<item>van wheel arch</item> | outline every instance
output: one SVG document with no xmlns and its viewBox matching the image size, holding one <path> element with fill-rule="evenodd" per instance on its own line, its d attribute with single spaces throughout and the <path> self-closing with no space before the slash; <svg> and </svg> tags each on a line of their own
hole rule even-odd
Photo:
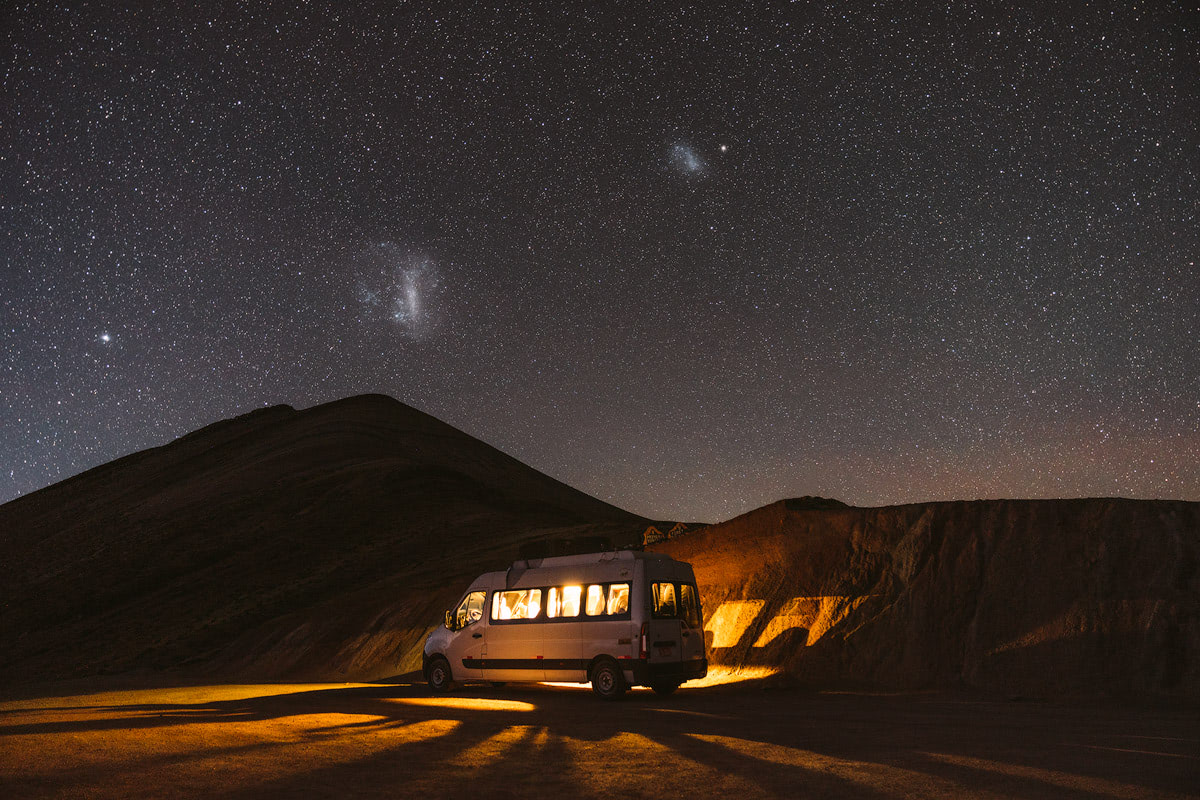
<svg viewBox="0 0 1200 800">
<path fill-rule="evenodd" d="M 434 660 L 440 658 L 445 659 L 445 654 L 438 652 L 430 654 L 426 654 L 423 656 L 422 677 L 428 681 L 430 667 Z"/>
</svg>

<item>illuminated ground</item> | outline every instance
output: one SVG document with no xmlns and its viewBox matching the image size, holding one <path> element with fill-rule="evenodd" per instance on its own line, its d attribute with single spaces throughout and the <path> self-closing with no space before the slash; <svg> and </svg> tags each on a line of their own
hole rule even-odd
<svg viewBox="0 0 1200 800">
<path fill-rule="evenodd" d="M 422 686 L 320 684 L 153 689 L 0 702 L 0 794 L 6 797 L 341 796 L 500 797 L 1023 797 L 1183 797 L 1200 791 L 1200 724 L 1195 709 L 1140 709 L 994 701 L 925 695 L 814 694 L 731 685 L 685 690 L 666 700 L 640 691 L 621 703 L 603 703 L 583 689 L 547 686 L 470 689 L 432 698 Z"/>
</svg>

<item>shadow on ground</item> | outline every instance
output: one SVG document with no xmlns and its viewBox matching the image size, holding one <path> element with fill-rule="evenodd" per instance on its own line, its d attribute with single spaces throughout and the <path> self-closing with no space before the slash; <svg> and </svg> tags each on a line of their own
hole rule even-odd
<svg viewBox="0 0 1200 800">
<path fill-rule="evenodd" d="M 1065 706 L 1043 703 L 1014 703 L 946 695 L 820 694 L 729 686 L 681 691 L 668 699 L 638 691 L 619 703 L 602 703 L 584 687 L 469 687 L 448 695 L 432 696 L 425 687 L 399 675 L 393 682 L 364 685 L 242 685 L 133 690 L 0 703 L 0 776 L 9 796 L 153 797 L 171 795 L 240 797 L 353 795 L 446 796 L 470 786 L 496 798 L 565 793 L 575 797 L 726 796 L 732 793 L 785 797 L 1184 797 L 1200 788 L 1200 725 L 1193 710 Z"/>
</svg>

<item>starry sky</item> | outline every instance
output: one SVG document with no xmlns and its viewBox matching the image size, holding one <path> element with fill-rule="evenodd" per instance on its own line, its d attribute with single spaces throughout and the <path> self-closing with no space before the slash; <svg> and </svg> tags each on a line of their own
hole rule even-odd
<svg viewBox="0 0 1200 800">
<path fill-rule="evenodd" d="M 632 511 L 655 517 L 716 521 L 784 497 L 817 494 L 861 505 L 995 497 L 1122 496 L 1200 500 L 1200 15 L 1180 4 L 811 3 L 715 5 L 394 3 L 24 3 L 3 12 L 4 60 L 0 137 L 0 502 L 232 415 L 279 402 L 299 407 L 379 391 L 426 411 L 561 480 Z"/>
</svg>

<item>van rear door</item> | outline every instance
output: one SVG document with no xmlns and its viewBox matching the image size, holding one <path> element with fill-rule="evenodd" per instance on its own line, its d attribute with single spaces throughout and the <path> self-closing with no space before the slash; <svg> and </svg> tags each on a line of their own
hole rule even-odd
<svg viewBox="0 0 1200 800">
<path fill-rule="evenodd" d="M 702 615 L 698 590 L 694 583 L 683 583 L 678 585 L 680 605 L 679 609 L 682 625 L 682 660 L 687 661 L 696 661 L 705 659 L 705 644 L 702 623 Z"/>
<path fill-rule="evenodd" d="M 677 583 L 664 581 L 651 583 L 651 618 L 647 623 L 648 639 L 646 644 L 648 660 L 651 665 L 683 661 L 684 624 L 680 616 L 680 593 Z"/>
</svg>

